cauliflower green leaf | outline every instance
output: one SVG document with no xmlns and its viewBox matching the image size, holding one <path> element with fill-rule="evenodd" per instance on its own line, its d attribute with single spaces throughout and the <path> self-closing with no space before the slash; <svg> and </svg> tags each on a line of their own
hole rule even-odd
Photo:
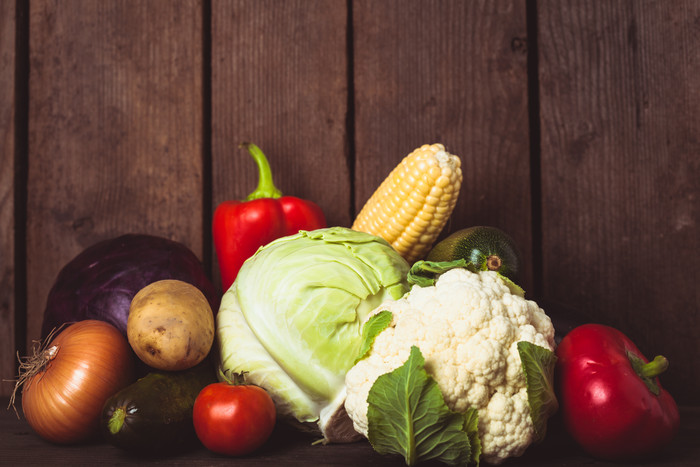
<svg viewBox="0 0 700 467">
<path fill-rule="evenodd" d="M 362 341 L 360 350 L 358 356 L 355 361 L 355 364 L 366 356 L 370 350 L 376 336 L 389 326 L 392 322 L 393 314 L 387 310 L 383 310 L 371 316 L 362 328 Z"/>
<path fill-rule="evenodd" d="M 420 260 L 415 263 L 409 270 L 407 276 L 407 280 L 410 284 L 414 284 L 423 287 L 434 285 L 438 277 L 443 273 L 455 268 L 465 268 L 469 269 L 470 264 L 463 258 L 450 261 L 435 262 Z"/>
<path fill-rule="evenodd" d="M 478 432 L 478 410 L 475 408 L 469 408 L 464 414 L 465 422 L 464 429 L 467 433 L 471 450 L 471 458 L 476 464 L 478 467 L 482 450 L 481 443 Z"/>
<path fill-rule="evenodd" d="M 417 346 L 412 346 L 409 357 L 403 365 L 393 371 L 379 376 L 371 388 L 367 400 L 368 438 L 374 449 L 381 454 L 399 454 L 404 457 L 407 465 L 411 466 L 423 461 L 434 459 L 450 465 L 466 466 L 479 455 L 479 449 L 473 449 L 469 439 L 478 439 L 476 410 L 469 410 L 466 414 L 454 412 L 449 409 L 436 382 L 424 369 L 425 359 Z"/>
<path fill-rule="evenodd" d="M 472 272 L 478 272 L 474 265 L 463 258 L 457 259 L 458 260 L 437 262 L 421 260 L 414 263 L 407 275 L 407 280 L 409 284 L 425 287 L 434 285 L 440 275 L 452 269 L 459 268 L 464 268 Z M 498 276 L 502 279 L 513 295 L 517 295 L 521 297 L 525 297 L 525 292 L 522 288 L 509 278 L 499 273 Z"/>
<path fill-rule="evenodd" d="M 535 431 L 537 440 L 542 440 L 546 433 L 547 420 L 559 408 L 553 385 L 553 375 L 557 358 L 555 354 L 550 350 L 526 341 L 521 341 L 516 344 L 521 359 L 522 369 L 526 377 L 527 385 L 528 402 L 530 407 L 530 414 Z"/>
</svg>

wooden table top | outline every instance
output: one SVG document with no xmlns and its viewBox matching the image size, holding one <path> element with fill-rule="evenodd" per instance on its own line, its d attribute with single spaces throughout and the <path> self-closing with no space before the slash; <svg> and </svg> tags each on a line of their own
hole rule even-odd
<svg viewBox="0 0 700 467">
<path fill-rule="evenodd" d="M 279 424 L 269 441 L 255 454 L 240 458 L 231 458 L 217 455 L 201 447 L 167 457 L 147 458 L 134 456 L 108 444 L 98 441 L 76 446 L 57 446 L 45 441 L 35 434 L 23 418 L 18 419 L 13 410 L 0 410 L 0 465 L 8 466 L 31 465 L 119 465 L 130 464 L 208 466 L 222 465 L 261 466 L 342 466 L 375 465 L 399 467 L 405 465 L 402 458 L 381 456 L 373 451 L 367 441 L 341 445 L 329 445 L 313 444 L 316 439 Z M 617 467 L 622 465 L 595 460 L 581 451 L 562 430 L 559 421 L 555 418 L 550 421 L 547 438 L 539 445 L 531 446 L 522 457 L 507 460 L 505 466 L 568 466 L 589 465 Z M 666 466 L 671 467 L 700 466 L 700 407 L 681 407 L 681 430 L 663 456 L 645 461 L 644 466 Z"/>
</svg>

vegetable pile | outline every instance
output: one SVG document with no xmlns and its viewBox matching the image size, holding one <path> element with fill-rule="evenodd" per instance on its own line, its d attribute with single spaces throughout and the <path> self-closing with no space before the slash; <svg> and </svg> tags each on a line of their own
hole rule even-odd
<svg viewBox="0 0 700 467">
<path fill-rule="evenodd" d="M 129 234 L 101 242 L 86 249 L 63 267 L 49 293 L 43 327 L 55 326 L 35 348 L 34 354 L 22 360 L 15 395 L 21 387 L 23 412 L 30 426 L 42 437 L 55 443 L 68 444 L 87 441 L 102 433 L 105 440 L 121 448 L 143 452 L 156 452 L 178 443 L 196 439 L 192 425 L 192 409 L 196 396 L 205 385 L 216 382 L 213 360 L 209 354 L 213 346 L 215 327 L 213 304 L 218 308 L 219 298 L 195 254 L 181 243 L 151 235 Z"/>
<path fill-rule="evenodd" d="M 224 456 L 250 456 L 265 446 L 279 421 L 316 434 L 321 443 L 368 441 L 379 455 L 402 456 L 408 466 L 435 460 L 449 465 L 498 464 L 520 455 L 547 436 L 548 419 L 558 411 L 570 436 L 592 457 L 628 461 L 659 453 L 670 444 L 679 427 L 678 409 L 670 394 L 661 387 L 658 377 L 669 365 L 661 355 L 650 362 L 620 330 L 592 323 L 577 325 L 564 336 L 556 336 L 557 323 L 516 284 L 525 265 L 513 238 L 494 226 L 459 226 L 442 241 L 436 242 L 456 204 L 462 180 L 461 160 L 440 144 L 423 145 L 401 160 L 359 212 L 351 227 L 326 225 L 324 213 L 313 201 L 282 195 L 273 184 L 269 163 L 257 145 L 244 143 L 260 170 L 259 186 L 246 200 L 221 202 L 213 215 L 212 230 L 223 294 L 218 292 L 195 254 L 179 242 L 143 234 L 127 234 L 89 247 L 63 267 L 48 295 L 42 330 L 43 342 L 21 361 L 15 393 L 21 389 L 23 414 L 39 436 L 58 444 L 82 443 L 98 436 L 114 446 L 141 455 L 164 455 L 199 446 Z"/>
</svg>

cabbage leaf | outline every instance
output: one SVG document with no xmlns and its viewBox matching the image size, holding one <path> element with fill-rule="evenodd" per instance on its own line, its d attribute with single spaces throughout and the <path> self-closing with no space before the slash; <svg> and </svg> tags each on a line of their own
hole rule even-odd
<svg viewBox="0 0 700 467">
<path fill-rule="evenodd" d="M 222 377 L 243 374 L 246 381 L 263 387 L 271 394 L 282 416 L 290 416 L 301 422 L 318 421 L 322 411 L 332 405 L 342 405 L 345 374 L 353 365 L 362 345 L 362 325 L 369 313 L 383 302 L 401 298 L 409 289 L 406 277 L 410 266 L 387 242 L 379 237 L 341 227 L 331 227 L 280 238 L 262 247 L 243 264 L 233 285 L 223 296 L 217 320 L 217 329 Z"/>
</svg>

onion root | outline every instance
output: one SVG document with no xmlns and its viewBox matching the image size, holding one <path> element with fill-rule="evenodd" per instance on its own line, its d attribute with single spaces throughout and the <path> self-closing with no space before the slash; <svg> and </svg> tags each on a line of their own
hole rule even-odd
<svg viewBox="0 0 700 467">
<path fill-rule="evenodd" d="M 28 387 L 32 380 L 36 375 L 44 372 L 50 362 L 55 358 L 59 351 L 59 347 L 55 345 L 51 346 L 50 344 L 55 335 L 65 326 L 70 323 L 66 323 L 61 326 L 52 330 L 44 341 L 34 339 L 31 355 L 21 357 L 17 351 L 18 369 L 18 374 L 16 382 L 9 400 L 8 409 L 12 407 L 19 419 L 19 413 L 15 405 L 16 395 L 20 388 Z"/>
</svg>

